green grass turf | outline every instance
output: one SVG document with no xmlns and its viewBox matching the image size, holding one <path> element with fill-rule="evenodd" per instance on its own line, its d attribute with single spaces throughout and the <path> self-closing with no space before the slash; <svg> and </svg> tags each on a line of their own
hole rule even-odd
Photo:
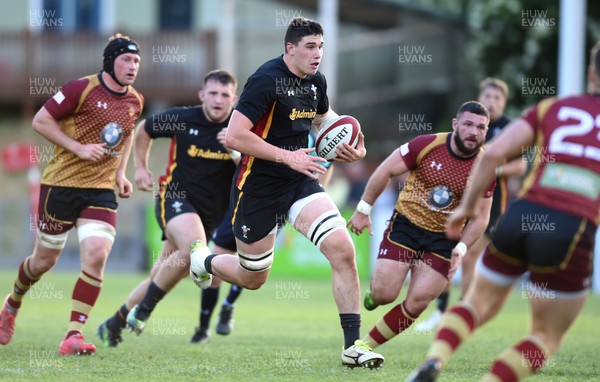
<svg viewBox="0 0 600 382">
<path fill-rule="evenodd" d="M 411 330 L 377 349 L 387 358 L 384 367 L 379 371 L 343 369 L 340 365 L 342 335 L 329 281 L 271 279 L 259 291 L 245 291 L 236 306 L 236 326 L 231 336 L 219 336 L 214 333 L 218 309 L 212 321 L 212 341 L 206 345 L 190 345 L 188 341 L 197 325 L 199 305 L 199 289 L 187 278 L 159 304 L 141 337 L 128 332 L 123 333 L 124 341 L 118 348 L 104 349 L 95 334 L 96 327 L 121 305 L 131 289 L 142 279 L 142 275 L 107 275 L 102 293 L 83 333 L 99 347 L 93 357 L 62 357 L 57 354 L 58 345 L 65 333 L 70 306 L 70 296 L 76 273 L 51 272 L 26 298 L 17 320 L 17 332 L 10 345 L 0 347 L 0 380 L 89 381 L 107 380 L 130 381 L 173 381 L 194 380 L 217 381 L 374 381 L 403 380 L 421 360 L 431 341 L 433 333 L 417 334 Z M 464 381 L 479 380 L 497 354 L 524 336 L 529 323 L 527 302 L 519 291 L 515 291 L 501 314 L 461 348 L 444 371 L 442 381 Z M 559 352 L 542 372 L 529 380 L 534 381 L 600 381 L 600 296 L 591 296 Z M 372 312 L 363 312 L 363 335 L 388 310 L 389 306 L 379 308 Z M 14 271 L 4 270 L 0 272 L 0 290 L 9 291 L 15 275 Z M 456 289 L 450 299 L 453 303 L 458 296 Z M 225 296 L 228 287 L 221 290 L 221 301 Z M 423 317 L 433 311 L 431 306 Z"/>
</svg>

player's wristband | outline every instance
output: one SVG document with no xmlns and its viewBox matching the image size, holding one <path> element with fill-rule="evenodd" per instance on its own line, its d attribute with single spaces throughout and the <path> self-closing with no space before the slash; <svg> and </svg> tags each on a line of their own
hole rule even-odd
<svg viewBox="0 0 600 382">
<path fill-rule="evenodd" d="M 456 250 L 460 253 L 461 257 L 464 257 L 466 254 L 468 249 L 466 244 L 462 242 L 459 242 L 455 247 Z"/>
<path fill-rule="evenodd" d="M 237 159 L 241 157 L 241 153 L 239 151 L 233 150 L 229 150 L 230 155 L 233 160 Z"/>
<path fill-rule="evenodd" d="M 372 205 L 371 205 L 363 200 L 361 199 L 357 205 L 356 210 L 358 212 L 366 215 L 370 215 L 372 209 Z"/>
</svg>

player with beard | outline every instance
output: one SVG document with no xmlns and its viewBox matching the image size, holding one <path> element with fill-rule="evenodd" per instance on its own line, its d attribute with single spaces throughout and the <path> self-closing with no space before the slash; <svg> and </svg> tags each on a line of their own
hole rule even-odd
<svg viewBox="0 0 600 382">
<path fill-rule="evenodd" d="M 478 195 L 495 175 L 495 169 L 507 159 L 520 154 L 524 148 L 530 148 L 535 153 L 530 170 L 517 199 L 511 203 L 497 225 L 490 243 L 477 266 L 474 280 L 462 302 L 450 308 L 443 316 L 438 330 L 422 364 L 414 372 L 406 381 L 419 382 L 435 381 L 452 356 L 476 331 L 499 313 L 515 285 L 525 272 L 529 272 L 527 288 L 532 317 L 526 336 L 499 354 L 482 380 L 487 381 L 520 381 L 534 374 L 549 363 L 549 358 L 558 351 L 565 335 L 582 310 L 591 286 L 596 232 L 600 213 L 600 142 L 596 128 L 600 114 L 600 41 L 591 50 L 588 72 L 588 94 L 547 98 L 534 105 L 507 126 L 489 147 L 473 170 L 472 180 L 466 190 L 460 204 L 446 222 L 447 237 L 460 237 L 463 223 L 477 214 Z M 532 216 L 544 216 L 544 221 L 551 224 L 531 224 L 525 219 Z M 584 380 L 578 370 L 565 378 L 572 380 Z"/>
<path fill-rule="evenodd" d="M 492 199 L 489 223 L 483 235 L 469 248 L 461 264 L 461 289 L 460 300 L 465 295 L 472 279 L 476 263 L 489 243 L 491 235 L 500 217 L 504 213 L 509 199 L 508 182 L 508 177 L 521 177 L 525 173 L 527 165 L 525 158 L 519 157 L 497 167 L 496 185 Z M 500 79 L 489 77 L 480 82 L 478 101 L 484 105 L 490 114 L 490 120 L 486 137 L 486 144 L 490 143 L 510 121 L 504 114 L 509 92 L 508 85 Z M 446 290 L 437 297 L 437 308 L 432 315 L 414 327 L 416 332 L 427 332 L 433 330 L 439 323 L 448 305 L 452 283 L 448 283 Z"/>
<path fill-rule="evenodd" d="M 361 234 L 366 227 L 372 235 L 370 215 L 371 207 L 387 186 L 391 178 L 409 172 L 406 185 L 401 192 L 380 246 L 370 290 L 365 297 L 365 307 L 370 310 L 397 300 L 409 271 L 411 275 L 410 284 L 405 300 L 393 308 L 377 323 L 363 340 L 369 347 L 374 348 L 384 343 L 408 328 L 427 307 L 443 290 L 456 271 L 467 250 L 483 233 L 488 223 L 494 183 L 481 198 L 479 215 L 468 222 L 460 242 L 445 238 L 444 229 L 447 217 L 458 205 L 468 181 L 470 171 L 484 143 L 490 115 L 483 105 L 474 101 L 468 101 L 461 106 L 452 122 L 453 133 L 446 133 L 422 135 L 404 144 L 379 165 L 369 180 L 360 202 L 348 224 L 354 234 Z"/>
</svg>

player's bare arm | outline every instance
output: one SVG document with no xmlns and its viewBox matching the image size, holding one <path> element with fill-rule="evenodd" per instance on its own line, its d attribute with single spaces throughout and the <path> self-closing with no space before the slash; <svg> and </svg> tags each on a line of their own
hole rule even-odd
<svg viewBox="0 0 600 382">
<path fill-rule="evenodd" d="M 226 136 L 226 146 L 230 148 L 241 152 L 247 155 L 256 157 L 262 159 L 285 164 L 294 170 L 317 180 L 317 174 L 324 174 L 327 170 L 317 162 L 327 162 L 323 158 L 309 155 L 315 148 L 304 148 L 294 151 L 286 150 L 275 146 L 268 143 L 251 131 L 253 124 L 246 116 L 236 110 L 234 110 L 229 123 Z"/>
<path fill-rule="evenodd" d="M 86 160 L 97 161 L 101 159 L 104 155 L 104 149 L 105 143 L 97 144 L 90 144 L 84 145 L 65 134 L 61 129 L 59 124 L 43 106 L 35 115 L 32 124 L 33 129 L 39 134 L 52 143 L 65 149 L 75 154 L 82 159 Z"/>
<path fill-rule="evenodd" d="M 481 197 L 478 206 L 478 211 L 473 218 L 471 218 L 466 226 L 460 239 L 460 242 L 464 243 L 467 247 L 471 247 L 484 233 L 489 223 L 490 213 L 493 199 L 492 197 L 486 198 Z M 465 253 L 461 253 L 459 249 L 456 246 L 452 251 L 451 261 L 449 273 L 449 278 L 452 278 L 458 269 Z"/>
<path fill-rule="evenodd" d="M 145 130 L 145 126 L 146 120 L 142 120 L 136 128 L 135 134 L 134 157 L 134 165 L 135 171 L 134 180 L 139 190 L 146 191 L 152 191 L 153 183 L 153 179 L 152 174 L 148 168 L 148 157 L 152 143 L 152 139 Z"/>
<path fill-rule="evenodd" d="M 527 164 L 525 160 L 521 157 L 514 159 L 509 161 L 503 164 L 496 169 L 496 175 L 503 177 L 519 177 L 523 176 L 526 172 L 527 168 Z"/>
<path fill-rule="evenodd" d="M 360 201 L 372 206 L 387 186 L 391 178 L 406 173 L 408 169 L 400 153 L 400 149 L 396 149 L 379 165 L 369 179 L 364 192 Z M 354 234 L 361 234 L 365 228 L 368 228 L 370 236 L 373 234 L 371 221 L 369 215 L 359 211 L 355 211 L 347 225 Z"/>
<path fill-rule="evenodd" d="M 522 148 L 533 144 L 535 138 L 533 129 L 524 119 L 519 118 L 508 125 L 490 144 L 485 152 L 478 160 L 471 173 L 472 182 L 467 186 L 460 205 L 449 217 L 446 223 L 446 232 L 448 237 L 452 239 L 460 239 L 462 226 L 467 219 L 474 218 L 478 211 L 476 209 L 479 198 L 489 186 L 495 177 L 495 169 L 507 158 L 512 158 L 518 156 L 522 152 Z"/>
<path fill-rule="evenodd" d="M 237 165 L 239 164 L 241 157 L 241 153 L 238 151 L 234 150 L 230 148 L 226 145 L 226 141 L 227 127 L 224 127 L 217 135 L 217 139 L 229 152 L 234 163 Z"/>
<path fill-rule="evenodd" d="M 313 117 L 312 124 L 312 125 L 316 127 L 318 131 L 323 125 L 327 125 L 332 122 L 340 116 L 334 111 L 330 108 L 329 108 L 327 112 L 323 114 L 317 114 L 314 119 Z"/>
<path fill-rule="evenodd" d="M 118 193 L 119 197 L 124 198 L 128 198 L 132 195 L 133 189 L 131 182 L 127 179 L 126 174 L 126 170 L 133 143 L 133 137 L 131 134 L 123 143 L 123 148 L 120 165 L 117 169 L 116 174 L 116 184 L 118 188 Z"/>
<path fill-rule="evenodd" d="M 475 243 L 483 234 L 489 222 L 490 212 L 493 199 L 492 197 L 485 198 L 481 197 L 477 207 L 478 211 L 469 221 L 467 225 L 464 228 L 460 241 L 464 243 L 469 247 Z"/>
</svg>

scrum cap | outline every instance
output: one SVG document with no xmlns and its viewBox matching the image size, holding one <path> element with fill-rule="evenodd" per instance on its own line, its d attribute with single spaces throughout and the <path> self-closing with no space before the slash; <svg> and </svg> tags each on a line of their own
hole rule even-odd
<svg viewBox="0 0 600 382">
<path fill-rule="evenodd" d="M 138 44 L 127 36 L 123 36 L 118 32 L 115 36 L 111 36 L 107 45 L 104 50 L 103 57 L 103 70 L 111 75 L 111 76 L 119 85 L 124 86 L 117 79 L 114 73 L 114 62 L 117 57 L 122 54 L 129 53 L 139 54 L 139 48 Z"/>
</svg>

